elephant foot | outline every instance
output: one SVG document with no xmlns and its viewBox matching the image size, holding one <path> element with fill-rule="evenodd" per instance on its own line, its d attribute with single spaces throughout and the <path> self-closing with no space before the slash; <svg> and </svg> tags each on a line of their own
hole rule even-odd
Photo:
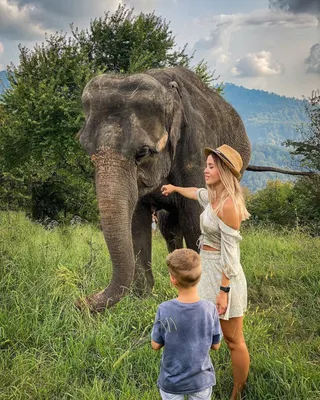
<svg viewBox="0 0 320 400">
<path fill-rule="evenodd" d="M 152 287 L 150 286 L 141 287 L 141 285 L 134 285 L 133 288 L 133 294 L 137 297 L 141 298 L 145 298 L 149 296 L 150 295 L 152 291 Z"/>
<path fill-rule="evenodd" d="M 136 275 L 133 285 L 132 289 L 135 296 L 144 298 L 150 295 L 152 291 L 154 285 L 154 281 L 153 276 L 149 277 L 141 276 L 141 274 L 138 278 Z"/>
<path fill-rule="evenodd" d="M 123 286 L 121 291 L 113 292 L 113 294 L 109 287 L 95 294 L 90 295 L 83 298 L 80 298 L 75 301 L 75 307 L 81 311 L 88 310 L 92 313 L 97 313 L 104 312 L 108 308 L 116 304 L 123 296 L 126 290 Z"/>
</svg>

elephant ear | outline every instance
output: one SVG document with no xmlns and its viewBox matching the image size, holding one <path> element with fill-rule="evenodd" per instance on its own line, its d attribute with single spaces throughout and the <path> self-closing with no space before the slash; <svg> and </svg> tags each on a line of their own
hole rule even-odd
<svg viewBox="0 0 320 400">
<path fill-rule="evenodd" d="M 168 115 L 169 118 L 167 132 L 168 130 L 172 159 L 174 159 L 176 151 L 177 144 L 180 138 L 183 118 L 183 111 L 181 99 L 181 91 L 176 81 L 171 81 L 169 84 L 169 91 L 171 95 L 168 106 L 169 110 Z"/>
</svg>

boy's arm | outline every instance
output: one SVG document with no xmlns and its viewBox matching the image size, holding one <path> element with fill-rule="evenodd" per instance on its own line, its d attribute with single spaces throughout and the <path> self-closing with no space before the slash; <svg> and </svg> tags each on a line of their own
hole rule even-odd
<svg viewBox="0 0 320 400">
<path fill-rule="evenodd" d="M 157 351 L 157 350 L 161 349 L 164 345 L 165 344 L 160 344 L 156 342 L 153 340 L 151 340 L 151 345 L 152 349 Z"/>
<path fill-rule="evenodd" d="M 213 322 L 214 320 L 213 332 L 211 349 L 213 350 L 217 350 L 219 349 L 221 345 L 221 341 L 223 336 L 221 328 L 220 321 L 218 316 L 218 312 L 216 306 L 212 304 L 213 308 Z"/>
<path fill-rule="evenodd" d="M 161 324 L 160 307 L 158 307 L 156 314 L 154 323 L 153 328 L 151 334 L 151 345 L 152 349 L 157 351 L 158 350 L 162 347 L 164 346 L 164 339 L 162 335 L 161 326 Z"/>
</svg>

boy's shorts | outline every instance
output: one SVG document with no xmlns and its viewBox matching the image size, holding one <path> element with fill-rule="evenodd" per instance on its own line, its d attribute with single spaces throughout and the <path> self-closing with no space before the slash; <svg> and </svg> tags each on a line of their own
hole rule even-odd
<svg viewBox="0 0 320 400">
<path fill-rule="evenodd" d="M 165 392 L 160 389 L 160 392 L 162 400 L 184 400 L 186 395 L 188 400 L 211 400 L 212 388 L 211 386 L 203 391 L 189 394 L 174 394 Z"/>
</svg>

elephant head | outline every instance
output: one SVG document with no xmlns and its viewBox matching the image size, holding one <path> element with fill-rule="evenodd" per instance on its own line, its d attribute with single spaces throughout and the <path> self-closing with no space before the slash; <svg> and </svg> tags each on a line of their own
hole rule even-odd
<svg viewBox="0 0 320 400">
<path fill-rule="evenodd" d="M 157 189 L 169 174 L 174 159 L 183 117 L 183 111 L 177 86 L 173 81 L 166 87 L 150 75 L 140 74 L 125 77 L 117 75 L 106 74 L 95 77 L 85 87 L 82 98 L 85 115 L 85 123 L 78 135 L 80 142 L 92 159 L 95 169 L 95 183 L 102 228 L 113 265 L 113 275 L 109 286 L 98 294 L 85 298 L 91 308 L 99 311 L 117 302 L 129 287 L 133 279 L 135 268 L 135 261 L 131 231 L 132 217 L 139 198 Z"/>
</svg>

